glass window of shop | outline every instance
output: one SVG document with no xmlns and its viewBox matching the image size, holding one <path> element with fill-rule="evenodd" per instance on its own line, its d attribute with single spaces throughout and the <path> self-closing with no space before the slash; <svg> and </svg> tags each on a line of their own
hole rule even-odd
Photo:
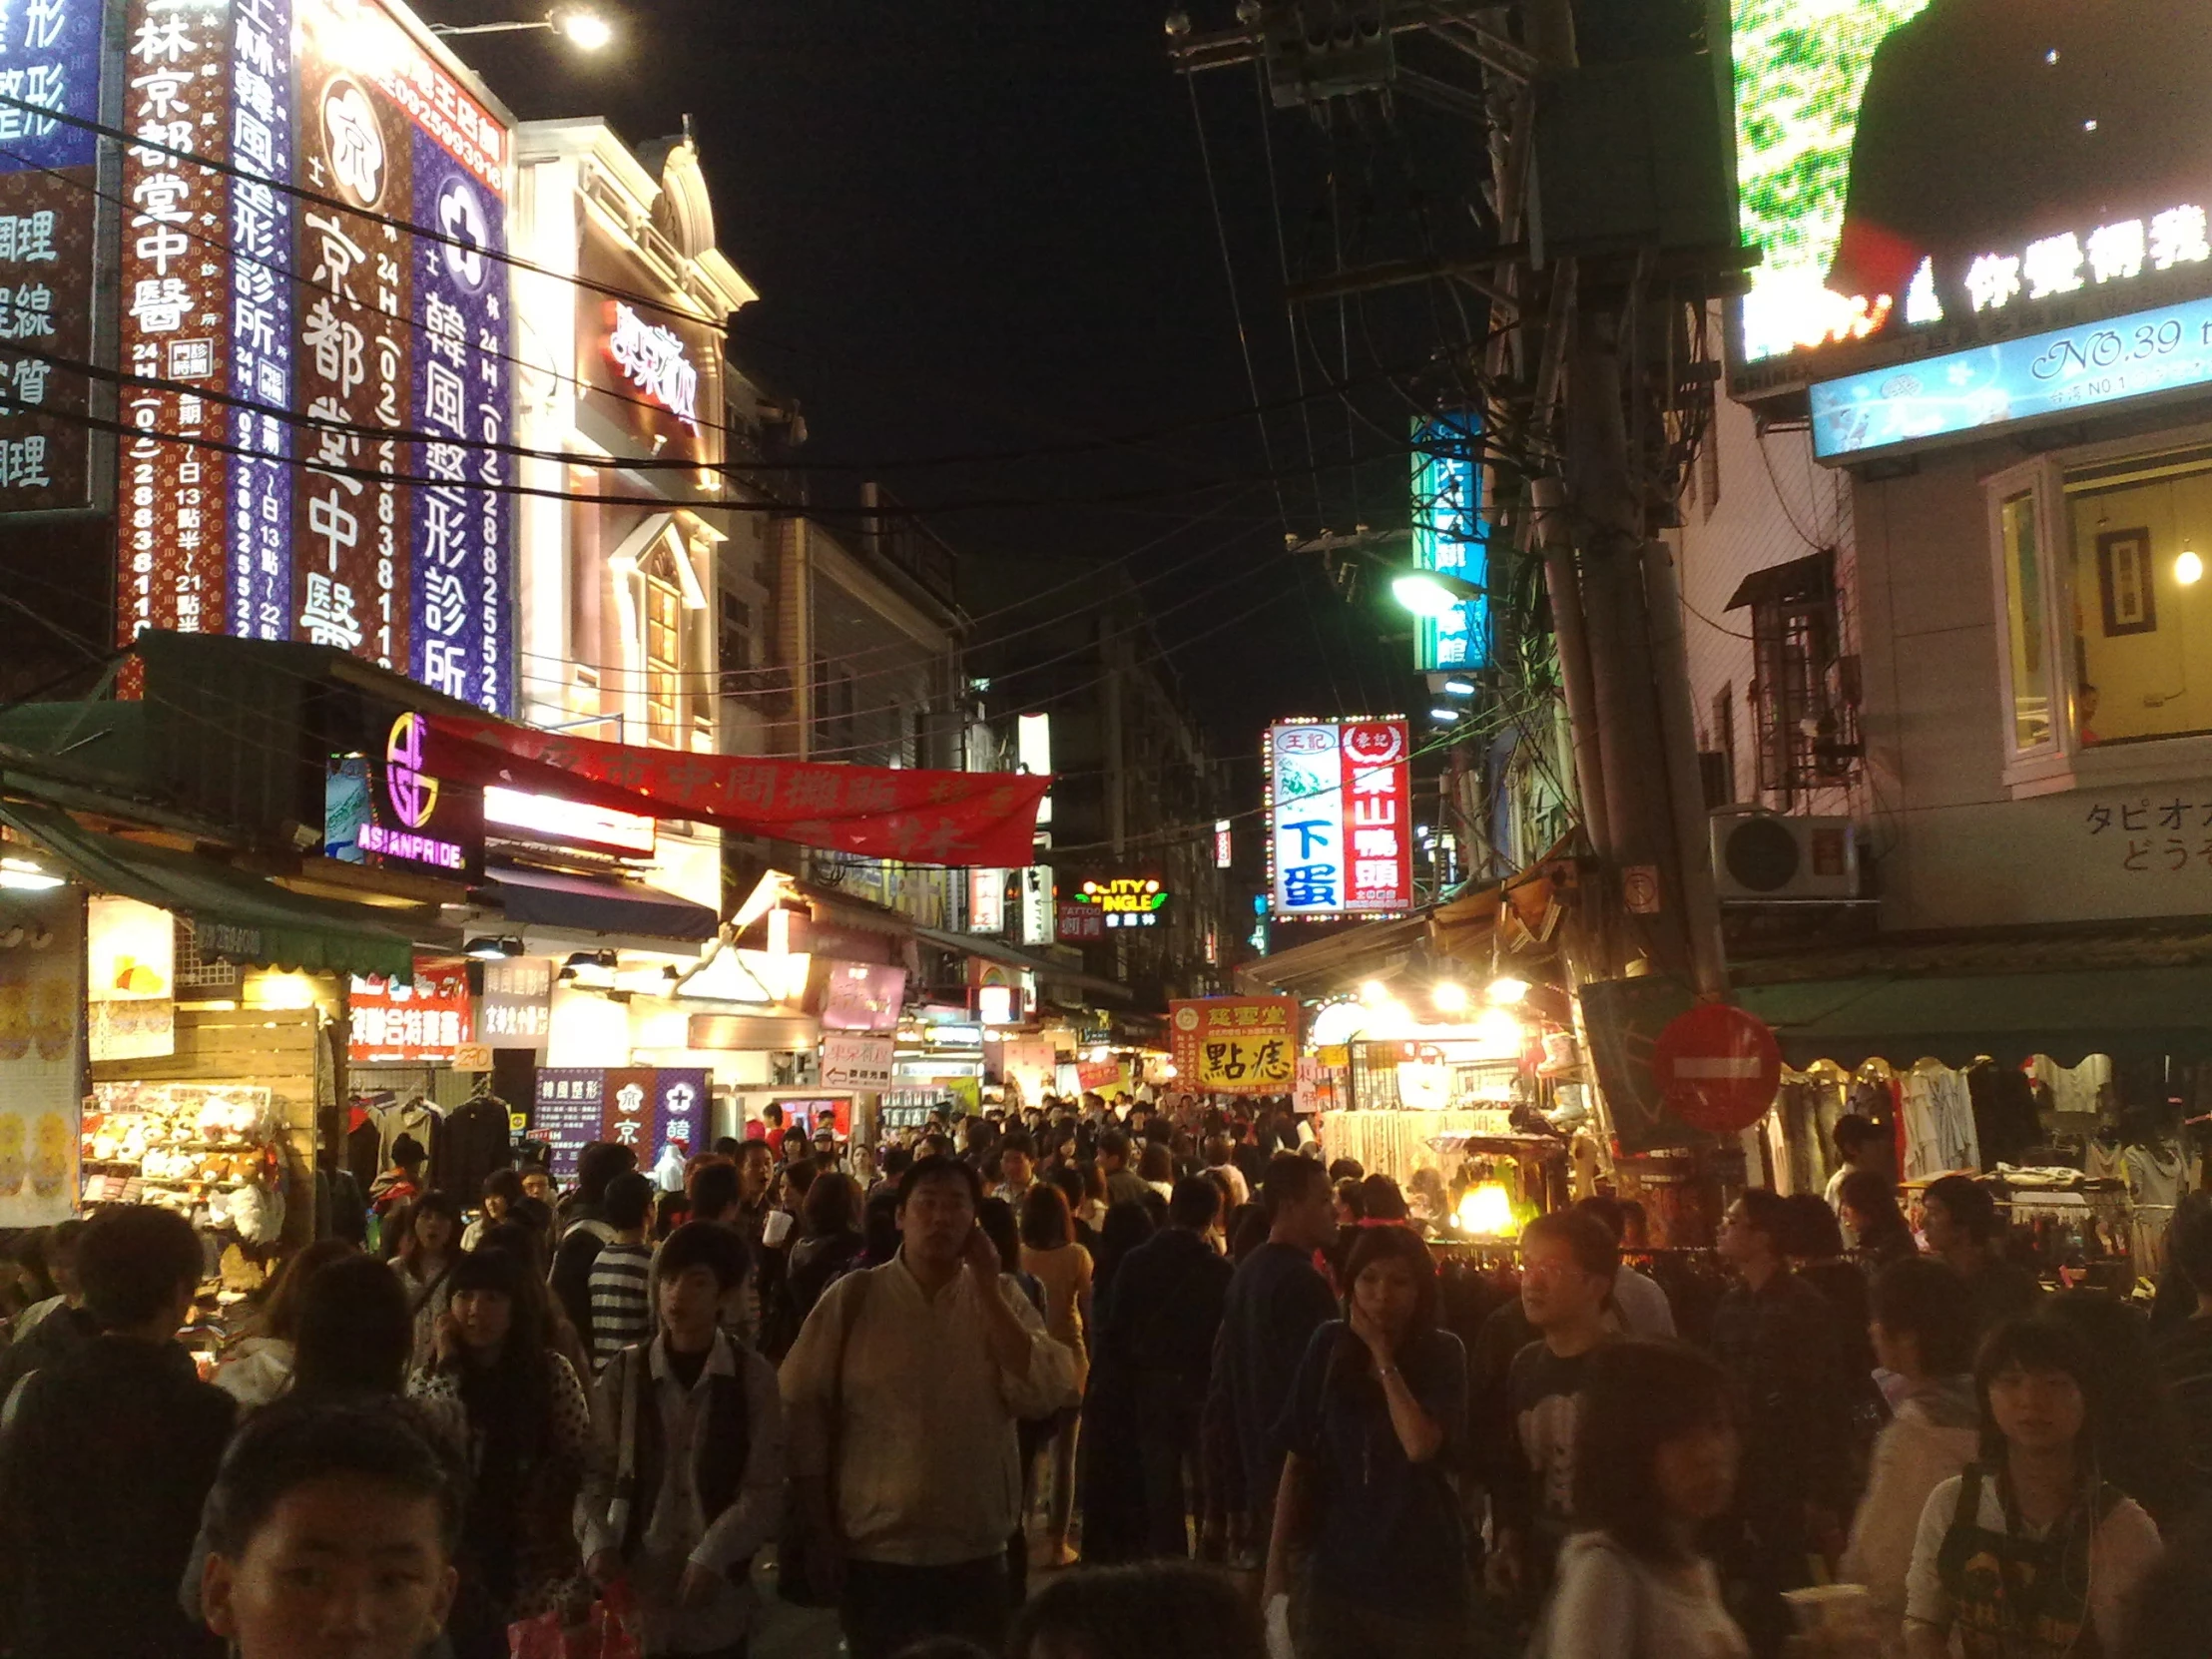
<svg viewBox="0 0 2212 1659">
<path fill-rule="evenodd" d="M 679 742 L 680 683 L 682 663 L 683 600 L 665 541 L 642 566 L 645 684 L 648 741 L 655 746 L 676 746 Z"/>
<path fill-rule="evenodd" d="M 2002 699 L 2009 755 L 2021 761 L 2106 747 L 2212 733 L 2212 602 L 2203 579 L 2212 550 L 2212 443 L 2093 459 L 2043 458 L 1989 480 L 1990 537 L 1997 596 L 2004 624 Z"/>
</svg>

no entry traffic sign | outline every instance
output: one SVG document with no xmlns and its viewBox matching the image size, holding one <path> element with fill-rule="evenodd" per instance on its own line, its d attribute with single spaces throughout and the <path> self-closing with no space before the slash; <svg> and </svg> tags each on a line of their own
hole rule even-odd
<svg viewBox="0 0 2212 1659">
<path fill-rule="evenodd" d="M 1716 1003 L 1694 1007 L 1667 1024 L 1654 1045 L 1652 1059 L 1654 1078 L 1671 1112 L 1694 1127 L 1718 1134 L 1737 1133 L 1757 1122 L 1774 1102 L 1780 1081 L 1781 1055 L 1772 1032 L 1763 1021 L 1737 1007 Z"/>
</svg>

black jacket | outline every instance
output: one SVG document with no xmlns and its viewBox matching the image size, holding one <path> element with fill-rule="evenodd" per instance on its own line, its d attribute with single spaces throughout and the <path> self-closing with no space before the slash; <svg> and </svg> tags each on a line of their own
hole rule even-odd
<svg viewBox="0 0 2212 1659">
<path fill-rule="evenodd" d="M 1182 1382 L 1194 1406 L 1204 1398 L 1233 1268 L 1203 1237 L 1184 1228 L 1170 1226 L 1128 1254 L 1120 1264 L 1102 1321 L 1097 1350 L 1101 1362 L 1131 1375 L 1168 1374 Z"/>
<path fill-rule="evenodd" d="M 1737 1384 L 1746 1411 L 1739 1507 L 1757 1530 L 1770 1536 L 1802 1524 L 1802 1505 L 1814 1501 L 1847 1515 L 1852 1505 L 1850 1454 L 1850 1364 L 1837 1344 L 1838 1317 L 1833 1306 L 1812 1284 L 1784 1270 L 1756 1292 L 1741 1283 L 1726 1294 L 1715 1313 L 1712 1348 Z"/>
<path fill-rule="evenodd" d="M 0 1436 L 0 1552 L 17 1576 L 1 1593 L 18 1659 L 198 1659 L 222 1653 L 222 1643 L 184 1618 L 175 1597 L 235 1415 L 231 1396 L 198 1379 L 190 1356 L 179 1346 L 103 1335 L 25 1382 L 14 1416 Z"/>
</svg>

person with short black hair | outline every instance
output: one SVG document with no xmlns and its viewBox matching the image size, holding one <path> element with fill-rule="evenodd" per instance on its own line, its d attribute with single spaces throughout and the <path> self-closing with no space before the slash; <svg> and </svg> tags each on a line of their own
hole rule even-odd
<svg viewBox="0 0 2212 1659">
<path fill-rule="evenodd" d="M 1406 1228 L 1383 1226 L 1361 1232 L 1348 1255 L 1342 1320 L 1319 1328 L 1301 1362 L 1277 1436 L 1288 1449 L 1263 1583 L 1263 1606 L 1291 1589 L 1294 1553 L 1309 1545 L 1303 1629 L 1296 1633 L 1302 1659 L 1456 1659 L 1464 1653 L 1472 1600 L 1459 1502 L 1446 1474 L 1462 1452 L 1468 1422 L 1465 1353 L 1457 1337 L 1438 1328 L 1436 1275 L 1426 1246 Z"/>
<path fill-rule="evenodd" d="M 1911 1659 L 1945 1659 L 1955 1634 L 1969 1659 L 2029 1652 L 2037 1654 L 2119 1653 L 2135 1594 L 2160 1554 L 2157 1528 L 2139 1504 L 2099 1478 L 2095 1454 L 2095 1362 L 2080 1337 L 2062 1322 L 2039 1316 L 2008 1321 L 1986 1335 L 1973 1374 L 1981 1425 L 1980 1457 L 1932 1492 L 1921 1517 L 1908 1579 L 1906 1650 Z M 2032 1632 L 2032 1645 L 2018 1641 L 2015 1632 Z"/>
<path fill-rule="evenodd" d="M 839 1594 L 841 1627 L 852 1659 L 885 1659 L 922 1636 L 960 1635 L 995 1648 L 1008 1616 L 1005 1542 L 1019 1518 L 1018 1419 L 1045 1416 L 1072 1398 L 1073 1358 L 1044 1332 L 1042 1318 L 1004 1274 L 998 1248 L 977 1224 L 981 1184 L 972 1166 L 950 1158 L 924 1158 L 908 1169 L 900 1187 L 901 1249 L 889 1264 L 840 1278 L 818 1302 L 782 1370 L 782 1390 L 790 1424 L 794 1488 L 817 1594 Z"/>
<path fill-rule="evenodd" d="M 76 1255 L 86 1222 L 72 1217 L 49 1230 L 41 1246 L 46 1269 L 56 1288 L 56 1295 L 25 1310 L 12 1325 L 12 1339 L 0 1354 L 0 1402 L 4 1402 L 21 1379 L 33 1371 L 52 1368 L 91 1341 L 100 1328 L 84 1304 L 82 1284 L 76 1269 Z"/>
<path fill-rule="evenodd" d="M 675 1655 L 741 1655 L 760 1608 L 750 1585 L 751 1558 L 775 1535 L 783 1513 L 786 1434 L 776 1373 L 766 1360 L 718 1329 L 722 1300 L 747 1276 L 747 1245 L 733 1229 L 695 1221 L 674 1230 L 654 1261 L 660 1329 L 648 1342 L 625 1349 L 607 1365 L 595 1388 L 592 1449 L 579 1507 L 586 1567 L 600 1585 L 626 1576 L 643 1615 L 645 1649 L 657 1659 Z"/>
<path fill-rule="evenodd" d="M 1862 1265 L 1873 1274 L 1897 1262 L 1919 1257 L 1920 1247 L 1899 1205 L 1897 1185 L 1885 1170 L 1851 1170 L 1844 1172 L 1836 1196 L 1836 1209 Z"/>
<path fill-rule="evenodd" d="M 1750 1649 L 1725 1607 L 1714 1565 L 1700 1554 L 1700 1534 L 1730 1511 L 1742 1449 L 1734 1417 L 1730 1378 L 1709 1359 L 1681 1343 L 1624 1340 L 1597 1351 L 1586 1373 L 1574 1460 L 1573 1510 L 1577 1529 L 1560 1552 L 1556 1590 L 1538 1646 L 1547 1659 L 1743 1659 Z"/>
<path fill-rule="evenodd" d="M 591 1275 L 598 1256 L 614 1235 L 614 1229 L 603 1215 L 607 1187 L 617 1177 L 636 1168 L 635 1152 L 620 1144 L 594 1142 L 579 1153 L 577 1189 L 557 1207 L 558 1242 L 554 1250 L 550 1278 L 551 1291 L 589 1354 L 595 1349 L 591 1304 Z"/>
<path fill-rule="evenodd" d="M 236 1414 L 232 1397 L 199 1380 L 191 1357 L 175 1340 L 192 1307 L 203 1269 L 200 1240 L 184 1217 L 158 1207 L 120 1206 L 95 1213 L 79 1242 L 77 1270 L 98 1335 L 51 1367 L 25 1375 L 0 1410 L 0 1618 L 23 1659 L 201 1659 L 217 1650 L 206 1634 L 187 1622 L 174 1597 Z"/>
<path fill-rule="evenodd" d="M 1205 1176 L 1188 1176 L 1173 1189 L 1167 1225 L 1122 1261 L 1100 1316 L 1090 1404 L 1102 1410 L 1125 1410 L 1136 1431 L 1134 1449 L 1142 1481 L 1143 1529 L 1141 1538 L 1095 1539 L 1086 1527 L 1085 1557 L 1109 1561 L 1129 1552 L 1182 1558 L 1190 1552 L 1189 1519 L 1199 1508 L 1198 1429 L 1209 1386 L 1214 1346 L 1233 1269 L 1209 1241 L 1208 1233 L 1220 1210 L 1220 1190 Z M 1114 1450 L 1111 1438 L 1092 1437 L 1104 1456 Z"/>
<path fill-rule="evenodd" d="M 227 1455 L 207 1505 L 210 1550 L 199 1589 L 208 1625 L 239 1659 L 304 1659 L 310 1655 L 343 1653 L 349 1659 L 411 1659 L 435 1642 L 445 1625 L 459 1583 L 454 1560 L 464 1496 L 451 1466 L 416 1431 L 396 1402 L 283 1400 L 255 1416 Z"/>
<path fill-rule="evenodd" d="M 1616 1268 L 1611 1291 L 1611 1315 L 1624 1335 L 1652 1340 L 1669 1340 L 1677 1335 L 1672 1308 L 1666 1293 L 1654 1279 L 1624 1261 Z M 1627 1211 L 1619 1199 L 1606 1195 L 1596 1195 L 1580 1200 L 1573 1209 L 1596 1220 L 1614 1241 L 1617 1251 L 1623 1242 L 1627 1228 Z"/>
<path fill-rule="evenodd" d="M 1840 1580 L 1867 1586 L 1887 1652 L 1902 1652 L 1908 1574 L 1920 1521 L 1930 1493 L 1972 1459 L 1977 1443 L 1978 1413 L 1972 1385 L 1973 1330 L 1970 1294 L 1957 1273 L 1938 1261 L 1917 1257 L 1886 1268 L 1872 1285 L 1870 1332 L 1878 1362 L 1893 1381 L 1887 1387 L 1894 1415 L 1876 1438 L 1869 1474 L 1839 1569 Z"/>
<path fill-rule="evenodd" d="M 477 1248 L 486 1230 L 506 1219 L 511 1207 L 524 1196 L 523 1178 L 514 1168 L 504 1167 L 490 1171 L 484 1179 L 480 1194 L 480 1212 L 463 1231 L 460 1248 L 466 1252 Z"/>
<path fill-rule="evenodd" d="M 1826 1183 L 1823 1196 L 1829 1207 L 1842 1216 L 1841 1196 L 1843 1183 L 1854 1172 L 1864 1172 L 1888 1176 L 1892 1174 L 1894 1136 L 1862 1114 L 1847 1112 L 1837 1119 L 1831 1134 L 1841 1163 Z"/>
<path fill-rule="evenodd" d="M 1559 1550 L 1573 1524 L 1572 1493 L 1582 1389 L 1592 1356 L 1612 1335 L 1607 1313 L 1619 1264 L 1616 1240 L 1594 1216 L 1574 1210 L 1540 1215 L 1522 1233 L 1521 1309 L 1538 1338 L 1517 1352 L 1507 1372 L 1505 1394 L 1508 1445 L 1493 1448 L 1492 1499 L 1496 1539 L 1484 1568 L 1492 1590 L 1515 1597 L 1524 1608 L 1540 1601 L 1550 1584 Z"/>
<path fill-rule="evenodd" d="M 1745 1473 L 1739 1494 L 1739 1528 L 1729 1565 L 1750 1587 L 1743 1617 L 1755 1649 L 1764 1656 L 1777 1650 L 1791 1622 L 1779 1593 L 1806 1583 L 1808 1554 L 1817 1548 L 1833 1557 L 1841 1548 L 1852 1495 L 1848 1366 L 1838 1348 L 1835 1308 L 1818 1290 L 1791 1272 L 1786 1254 L 1794 1223 L 1788 1200 L 1765 1188 L 1743 1192 L 1725 1215 L 1717 1251 L 1741 1276 L 1715 1309 L 1711 1347 L 1749 1403 L 1744 1433 Z"/>
<path fill-rule="evenodd" d="M 1141 1201 L 1147 1189 L 1144 1178 L 1130 1166 L 1133 1144 L 1129 1130 L 1118 1127 L 1104 1129 L 1099 1135 L 1097 1163 L 1105 1183 L 1105 1202 L 1108 1209 L 1122 1203 Z"/>
<path fill-rule="evenodd" d="M 647 1176 L 633 1169 L 609 1181 L 603 1203 L 603 1220 L 612 1233 L 593 1261 L 589 1282 L 593 1369 L 603 1369 L 618 1352 L 651 1336 L 654 1322 L 651 1298 L 653 1248 L 646 1242 L 655 1189 Z"/>
<path fill-rule="evenodd" d="M 2033 1312 L 2042 1292 L 2035 1274 L 2006 1258 L 2003 1250 L 2007 1227 L 1998 1215 L 1992 1193 L 1967 1175 L 1946 1175 L 1931 1183 L 1922 1195 L 1923 1224 L 1930 1250 L 1953 1267 L 1967 1283 L 1973 1295 L 1976 1331 L 1985 1332 L 2003 1322 Z"/>
<path fill-rule="evenodd" d="M 1015 1209 L 1017 1214 L 1037 1179 L 1035 1146 L 1027 1133 L 1017 1130 L 1008 1133 L 999 1143 L 997 1151 L 999 1178 L 992 1195 L 1004 1200 Z"/>
</svg>

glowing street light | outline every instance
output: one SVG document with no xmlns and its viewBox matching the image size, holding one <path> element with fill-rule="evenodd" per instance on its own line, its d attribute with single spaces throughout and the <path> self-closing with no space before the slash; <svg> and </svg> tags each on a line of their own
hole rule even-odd
<svg viewBox="0 0 2212 1659">
<path fill-rule="evenodd" d="M 1473 683 L 1462 679 L 1453 678 L 1444 680 L 1439 689 L 1444 695 L 1457 698 L 1468 698 L 1475 695 L 1477 688 Z"/>
<path fill-rule="evenodd" d="M 606 14 L 589 5 L 567 4 L 553 7 L 542 18 L 463 25 L 431 25 L 432 33 L 442 37 L 459 37 L 544 30 L 558 35 L 574 48 L 587 53 L 600 51 L 612 44 L 616 37 L 615 25 Z"/>
<path fill-rule="evenodd" d="M 1442 617 L 1461 605 L 1483 597 L 1485 589 L 1444 572 L 1420 570 L 1401 571 L 1391 578 L 1390 589 L 1396 604 L 1416 616 L 1426 618 Z"/>
</svg>

